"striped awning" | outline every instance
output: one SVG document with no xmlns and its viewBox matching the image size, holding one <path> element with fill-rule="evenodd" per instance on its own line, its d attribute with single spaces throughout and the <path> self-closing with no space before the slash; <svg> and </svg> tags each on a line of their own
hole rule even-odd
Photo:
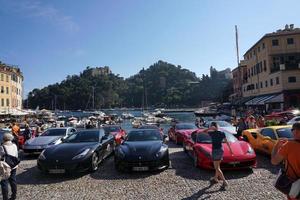
<svg viewBox="0 0 300 200">
<path fill-rule="evenodd" d="M 247 106 L 254 105 L 264 105 L 266 102 L 267 101 L 277 96 L 278 95 L 266 95 L 262 96 L 256 97 L 252 99 L 251 100 L 246 102 L 245 105 L 249 105 Z"/>
</svg>

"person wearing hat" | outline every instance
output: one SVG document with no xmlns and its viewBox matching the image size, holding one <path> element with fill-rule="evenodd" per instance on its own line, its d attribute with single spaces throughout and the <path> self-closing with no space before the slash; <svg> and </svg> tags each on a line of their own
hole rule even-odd
<svg viewBox="0 0 300 200">
<path fill-rule="evenodd" d="M 293 139 L 289 140 L 285 138 L 281 138 L 276 144 L 273 149 L 271 156 L 271 161 L 273 165 L 278 165 L 284 161 L 286 166 L 287 172 L 288 177 L 292 179 L 292 180 L 296 180 L 300 178 L 300 158 L 299 154 L 300 150 L 300 122 L 296 122 L 298 123 L 293 124 L 292 129 Z M 298 199 L 296 198 L 292 198 L 288 196 L 288 199 Z"/>
<path fill-rule="evenodd" d="M 5 180 L 1 180 L 1 185 L 3 200 L 14 200 L 16 199 L 17 191 L 16 172 L 18 165 L 11 170 L 11 174 L 9 178 Z M 0 147 L 0 155 L 1 159 L 5 154 L 5 150 L 7 153 L 7 154 L 15 157 L 18 157 L 18 150 L 16 144 L 15 144 L 11 141 L 14 139 L 13 135 L 9 133 L 5 133 L 3 136 L 3 143 Z M 12 195 L 11 193 L 11 198 L 8 198 L 8 184 L 10 183 Z"/>
</svg>

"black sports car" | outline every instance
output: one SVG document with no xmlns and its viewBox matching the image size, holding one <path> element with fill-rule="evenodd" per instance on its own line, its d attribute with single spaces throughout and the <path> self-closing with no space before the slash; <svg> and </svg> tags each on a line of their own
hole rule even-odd
<svg viewBox="0 0 300 200">
<path fill-rule="evenodd" d="M 118 171 L 130 170 L 137 171 L 159 170 L 169 167 L 169 155 L 168 146 L 164 142 L 165 137 L 160 134 L 159 130 L 155 129 L 136 129 L 129 132 L 123 143 L 116 148 L 115 153 L 115 166 Z"/>
<path fill-rule="evenodd" d="M 83 130 L 76 133 L 63 140 L 63 143 L 56 145 L 50 147 L 44 150 L 40 155 L 37 162 L 37 166 L 41 171 L 51 173 L 63 173 L 73 171 L 77 171 L 79 172 L 88 170 L 92 171 L 96 171 L 100 163 L 104 159 L 112 153 L 115 147 L 114 141 L 114 137 L 109 134 L 105 134 L 105 131 L 102 129 L 96 129 L 92 130 Z"/>
</svg>

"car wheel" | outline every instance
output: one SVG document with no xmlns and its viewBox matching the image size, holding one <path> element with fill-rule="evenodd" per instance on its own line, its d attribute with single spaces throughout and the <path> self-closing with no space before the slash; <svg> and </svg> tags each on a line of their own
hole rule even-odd
<svg viewBox="0 0 300 200">
<path fill-rule="evenodd" d="M 115 169 L 119 172 L 123 172 L 124 170 L 124 169 L 120 163 L 116 161 L 115 162 Z"/>
<path fill-rule="evenodd" d="M 186 154 L 187 152 L 187 150 L 185 145 L 183 141 L 183 149 Z"/>
<path fill-rule="evenodd" d="M 179 145 L 178 138 L 175 134 L 175 142 L 178 146 Z"/>
<path fill-rule="evenodd" d="M 196 153 L 195 152 L 193 157 L 194 163 L 193 164 L 195 168 L 198 168 L 198 158 Z"/>
<path fill-rule="evenodd" d="M 99 166 L 99 157 L 97 153 L 96 152 L 92 154 L 91 163 L 91 171 L 93 172 L 97 171 L 97 170 Z"/>
</svg>

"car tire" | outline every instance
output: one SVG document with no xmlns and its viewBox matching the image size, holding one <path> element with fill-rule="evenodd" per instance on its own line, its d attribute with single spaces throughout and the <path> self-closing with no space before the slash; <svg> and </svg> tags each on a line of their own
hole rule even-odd
<svg viewBox="0 0 300 200">
<path fill-rule="evenodd" d="M 183 150 L 186 154 L 187 152 L 187 150 L 185 145 L 183 141 Z"/>
<path fill-rule="evenodd" d="M 178 138 L 175 134 L 175 144 L 178 145 L 179 145 Z"/>
<path fill-rule="evenodd" d="M 97 153 L 95 151 L 92 155 L 91 160 L 91 164 L 90 171 L 93 172 L 97 171 L 99 167 L 99 157 Z"/>
<path fill-rule="evenodd" d="M 194 161 L 193 164 L 195 168 L 198 168 L 198 158 L 196 153 L 194 153 L 193 160 Z"/>
<path fill-rule="evenodd" d="M 124 172 L 125 171 L 123 167 L 121 166 L 122 165 L 117 162 L 115 162 L 115 169 L 119 172 Z"/>
</svg>

